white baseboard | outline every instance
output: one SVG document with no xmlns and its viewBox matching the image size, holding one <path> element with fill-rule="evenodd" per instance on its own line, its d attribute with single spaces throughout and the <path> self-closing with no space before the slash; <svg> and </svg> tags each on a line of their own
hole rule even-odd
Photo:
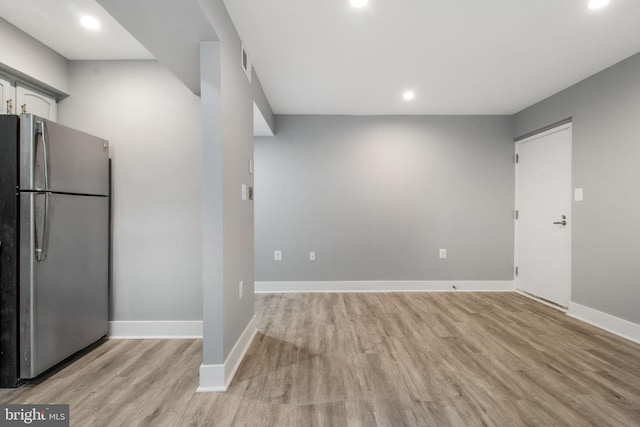
<svg viewBox="0 0 640 427">
<path fill-rule="evenodd" d="M 407 292 L 448 291 L 498 292 L 515 291 L 515 285 L 513 281 L 466 281 L 448 280 L 446 281 L 301 281 L 255 282 L 255 293 L 317 293 L 330 292 L 334 293 L 357 292 Z"/>
<path fill-rule="evenodd" d="M 109 339 L 201 339 L 203 334 L 203 326 L 202 321 L 111 321 L 109 324 Z"/>
<path fill-rule="evenodd" d="M 229 354 L 224 364 L 212 365 L 201 364 L 200 369 L 200 384 L 196 392 L 222 392 L 226 391 L 243 359 L 245 354 L 257 332 L 257 320 L 255 315 L 254 315 Z"/>
<path fill-rule="evenodd" d="M 568 315 L 582 321 L 622 337 L 629 340 L 640 344 L 640 325 L 614 316 L 570 301 Z"/>
</svg>

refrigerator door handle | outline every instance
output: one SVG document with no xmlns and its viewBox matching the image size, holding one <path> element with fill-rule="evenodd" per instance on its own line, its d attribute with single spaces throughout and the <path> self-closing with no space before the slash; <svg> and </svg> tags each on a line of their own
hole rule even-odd
<svg viewBox="0 0 640 427">
<path fill-rule="evenodd" d="M 41 238 L 36 241 L 36 246 L 35 250 L 36 254 L 36 260 L 39 262 L 45 261 L 47 256 L 47 231 L 49 199 L 49 176 L 48 153 L 48 145 L 46 139 L 46 129 L 44 121 L 36 121 L 36 134 L 41 134 L 43 154 L 43 168 L 44 190 L 44 196 L 45 198 L 44 203 L 42 229 Z"/>
<path fill-rule="evenodd" d="M 44 121 L 37 121 L 36 124 L 36 133 L 41 135 L 42 139 L 43 153 L 43 158 L 44 190 L 49 192 L 49 176 L 48 153 L 48 148 L 45 136 L 46 130 Z M 45 220 L 46 218 L 46 212 L 45 214 Z M 34 160 L 35 162 L 35 155 Z"/>
<path fill-rule="evenodd" d="M 35 245 L 36 260 L 39 262 L 45 261 L 47 257 L 47 232 L 48 214 L 49 196 L 49 192 L 39 193 L 45 196 L 44 203 L 43 216 L 41 237 L 39 239 L 36 235 L 36 247 Z"/>
</svg>

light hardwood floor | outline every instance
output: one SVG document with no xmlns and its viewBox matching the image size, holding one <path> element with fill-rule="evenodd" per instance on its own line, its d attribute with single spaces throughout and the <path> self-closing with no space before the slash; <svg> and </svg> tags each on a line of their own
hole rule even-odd
<svg viewBox="0 0 640 427">
<path fill-rule="evenodd" d="M 374 293 L 370 294 L 282 294 L 257 296 L 256 306 L 260 329 L 227 393 L 196 393 L 201 355 L 200 340 L 146 341 L 110 340 L 40 384 L 11 390 L 0 390 L 1 403 L 70 403 L 73 426 L 348 426 L 640 426 L 640 346 L 576 320 L 550 308 L 513 293 Z"/>
</svg>

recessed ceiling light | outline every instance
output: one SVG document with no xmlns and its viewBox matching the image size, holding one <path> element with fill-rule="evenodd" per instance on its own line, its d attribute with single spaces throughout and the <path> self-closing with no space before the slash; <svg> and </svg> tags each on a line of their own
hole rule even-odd
<svg viewBox="0 0 640 427">
<path fill-rule="evenodd" d="M 590 0 L 589 5 L 588 3 L 588 8 L 592 10 L 599 9 L 603 7 L 609 3 L 609 0 Z"/>
<path fill-rule="evenodd" d="M 413 100 L 415 97 L 415 93 L 412 91 L 405 91 L 402 96 L 403 96 L 403 99 L 407 101 Z"/>
<path fill-rule="evenodd" d="M 368 2 L 368 0 L 350 0 L 350 3 L 352 7 L 357 8 L 361 8 L 365 6 Z"/>
<path fill-rule="evenodd" d="M 100 28 L 100 23 L 94 17 L 90 16 L 83 16 L 80 21 L 83 26 L 87 28 L 92 30 L 96 30 Z"/>
</svg>

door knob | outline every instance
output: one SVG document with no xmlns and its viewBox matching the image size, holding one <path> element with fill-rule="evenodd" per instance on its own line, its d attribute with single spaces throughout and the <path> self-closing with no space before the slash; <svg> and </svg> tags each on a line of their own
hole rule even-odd
<svg viewBox="0 0 640 427">
<path fill-rule="evenodd" d="M 560 225 L 565 226 L 567 225 L 566 216 L 564 215 L 562 215 L 562 221 L 558 222 L 553 222 L 554 225 Z"/>
</svg>

